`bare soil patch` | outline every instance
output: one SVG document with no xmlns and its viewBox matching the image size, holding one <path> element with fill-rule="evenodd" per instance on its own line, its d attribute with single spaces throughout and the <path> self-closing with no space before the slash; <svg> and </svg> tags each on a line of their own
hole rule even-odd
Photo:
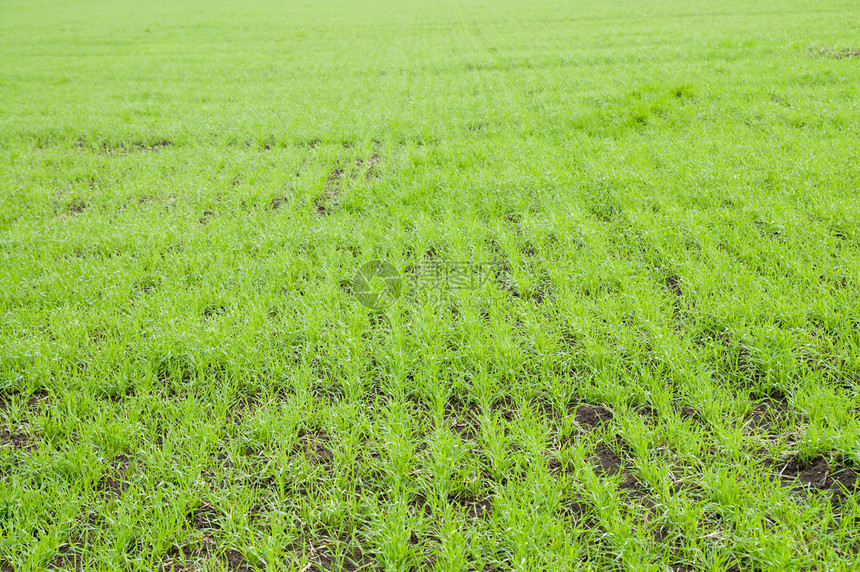
<svg viewBox="0 0 860 572">
<path fill-rule="evenodd" d="M 29 434 L 21 432 L 10 433 L 5 427 L 0 427 L 0 448 L 10 448 L 14 450 L 22 450 L 27 451 L 36 448 L 37 444 L 35 437 Z"/>
<path fill-rule="evenodd" d="M 559 510 L 560 513 L 566 516 L 574 518 L 588 528 L 594 528 L 598 526 L 598 521 L 594 515 L 594 510 L 592 506 L 581 498 L 577 498 L 563 503 Z"/>
<path fill-rule="evenodd" d="M 688 406 L 683 406 L 678 412 L 682 419 L 694 421 L 699 424 L 704 424 L 705 422 L 698 410 L 692 407 Z"/>
<path fill-rule="evenodd" d="M 373 570 L 373 560 L 365 555 L 365 551 L 352 535 L 344 533 L 336 539 L 326 533 L 321 533 L 316 538 L 309 542 L 311 566 L 308 570 L 316 572 L 338 571 L 349 572 L 357 572 L 361 570 Z M 339 551 L 337 545 L 341 545 Z"/>
<path fill-rule="evenodd" d="M 220 519 L 222 514 L 216 509 L 210 505 L 204 502 L 190 512 L 188 520 L 190 525 L 196 530 L 201 531 L 212 531 L 221 529 Z"/>
<path fill-rule="evenodd" d="M 604 443 L 600 443 L 595 450 L 593 460 L 596 469 L 599 474 L 611 476 L 620 476 L 619 488 L 630 491 L 637 492 L 641 490 L 642 486 L 638 479 L 631 473 L 628 472 L 622 460 L 611 447 Z"/>
<path fill-rule="evenodd" d="M 479 519 L 487 518 L 492 514 L 493 506 L 492 498 L 479 499 L 467 493 L 462 493 L 448 497 L 449 501 L 465 509 L 466 516 L 471 519 Z"/>
<path fill-rule="evenodd" d="M 341 168 L 337 168 L 330 173 L 327 179 L 323 196 L 317 199 L 314 203 L 316 213 L 321 216 L 326 216 L 338 207 L 338 201 L 341 191 L 341 180 L 346 176 L 345 171 Z"/>
<path fill-rule="evenodd" d="M 636 413 L 640 416 L 647 425 L 655 425 L 659 418 L 659 411 L 653 407 L 649 405 L 642 405 L 636 409 Z"/>
<path fill-rule="evenodd" d="M 200 564 L 217 562 L 231 572 L 249 572 L 255 569 L 239 550 L 228 549 L 219 556 L 213 555 L 214 550 L 208 546 L 185 546 L 181 547 L 173 546 L 167 552 L 157 569 L 164 572 L 182 572 L 200 569 Z"/>
<path fill-rule="evenodd" d="M 83 556 L 77 552 L 59 554 L 58 556 L 54 557 L 48 567 L 53 570 L 84 570 L 86 566 L 86 562 Z M 0 572 L 4 572 L 8 569 L 0 565 Z M 8 570 L 13 570 L 10 566 Z"/>
<path fill-rule="evenodd" d="M 614 416 L 611 411 L 602 406 L 585 403 L 580 403 L 575 407 L 574 412 L 575 421 L 585 427 L 593 429 L 611 421 Z"/>
<path fill-rule="evenodd" d="M 152 141 L 134 141 L 130 142 L 118 141 L 104 141 L 100 145 L 94 146 L 82 138 L 79 138 L 76 143 L 76 147 L 80 149 L 87 149 L 99 151 L 108 155 L 127 155 L 140 152 L 151 152 L 174 146 L 174 142 L 169 139 L 160 139 Z"/>
<path fill-rule="evenodd" d="M 239 551 L 230 549 L 226 551 L 223 558 L 228 568 L 232 572 L 243 572 L 250 571 L 253 569 L 251 565 Z"/>
<path fill-rule="evenodd" d="M 750 399 L 759 402 L 748 415 L 748 422 L 752 428 L 774 435 L 781 433 L 781 428 L 792 421 L 796 421 L 798 417 L 792 410 L 787 396 L 780 389 L 771 389 L 765 392 L 754 392 L 750 394 Z"/>
<path fill-rule="evenodd" d="M 411 497 L 409 505 L 418 513 L 422 513 L 426 516 L 432 516 L 432 508 L 428 502 L 425 494 L 421 492 L 417 492 Z"/>
<path fill-rule="evenodd" d="M 465 401 L 457 396 L 452 396 L 446 404 L 445 411 L 445 415 L 452 423 L 452 430 L 458 434 L 462 439 L 469 441 L 476 441 L 480 433 L 480 425 L 478 419 L 478 408 L 476 404 L 470 401 Z"/>
<path fill-rule="evenodd" d="M 329 436 L 319 431 L 313 431 L 307 432 L 301 431 L 299 437 L 299 441 L 296 452 L 303 454 L 310 463 L 316 465 L 329 465 L 333 463 L 334 459 L 334 454 L 329 445 Z"/>
<path fill-rule="evenodd" d="M 777 464 L 779 476 L 785 485 L 795 484 L 800 488 L 810 488 L 831 492 L 831 503 L 835 506 L 841 506 L 849 496 L 855 495 L 860 484 L 860 476 L 855 467 L 845 466 L 836 459 L 829 459 L 824 456 L 819 456 L 807 461 L 794 457 Z"/>
<path fill-rule="evenodd" d="M 277 210 L 281 208 L 281 206 L 288 202 L 289 198 L 285 196 L 277 196 L 279 197 L 274 197 L 271 201 L 269 206 L 270 210 Z"/>
<path fill-rule="evenodd" d="M 365 168 L 366 169 L 365 180 L 369 181 L 377 176 L 378 176 L 376 165 L 381 159 L 380 154 L 374 153 L 367 159 L 357 159 L 355 162 L 356 167 L 360 169 Z"/>
<path fill-rule="evenodd" d="M 823 47 L 816 49 L 810 49 L 810 56 L 819 59 L 834 59 L 839 60 L 856 58 L 860 58 L 860 48 L 844 48 Z"/>
<path fill-rule="evenodd" d="M 669 275 L 664 281 L 664 286 L 666 290 L 676 297 L 683 297 L 684 293 L 681 284 L 681 279 L 676 275 Z"/>
</svg>

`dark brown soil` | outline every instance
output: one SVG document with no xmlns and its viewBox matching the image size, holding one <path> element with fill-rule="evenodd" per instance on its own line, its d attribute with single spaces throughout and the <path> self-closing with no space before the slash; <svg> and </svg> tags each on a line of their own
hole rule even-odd
<svg viewBox="0 0 860 572">
<path fill-rule="evenodd" d="M 365 555 L 361 546 L 350 534 L 343 534 L 337 539 L 337 543 L 344 547 L 339 550 L 335 549 L 333 538 L 324 532 L 310 543 L 314 546 L 313 553 L 310 559 L 313 563 L 309 570 L 317 572 L 337 571 L 354 572 L 361 570 L 374 570 L 373 561 Z M 340 566 L 337 559 L 338 552 L 343 556 L 343 562 Z"/>
<path fill-rule="evenodd" d="M 704 421 L 699 412 L 693 407 L 686 406 L 679 409 L 679 415 L 684 419 L 691 420 L 704 425 Z"/>
<path fill-rule="evenodd" d="M 432 509 L 427 500 L 426 495 L 420 492 L 419 492 L 414 495 L 410 501 L 410 506 L 412 506 L 417 512 L 422 513 L 426 516 L 432 516 Z"/>
<path fill-rule="evenodd" d="M 119 455 L 112 460 L 108 471 L 96 484 L 96 490 L 107 496 L 118 498 L 128 489 L 130 485 L 126 477 L 130 465 L 129 460 L 125 455 Z"/>
<path fill-rule="evenodd" d="M 452 429 L 463 439 L 469 441 L 476 441 L 480 433 L 480 425 L 478 419 L 478 408 L 476 404 L 470 401 L 466 401 L 455 395 L 448 399 L 445 408 L 445 414 L 446 418 L 452 421 Z"/>
<path fill-rule="evenodd" d="M 829 481 L 829 487 L 832 491 L 831 502 L 834 506 L 840 506 L 844 504 L 849 496 L 855 495 L 860 484 L 860 473 L 851 468 L 837 468 L 828 475 Z"/>
<path fill-rule="evenodd" d="M 801 485 L 819 488 L 823 488 L 827 481 L 830 469 L 828 461 L 823 457 L 818 457 L 808 462 L 804 462 L 797 458 L 793 458 L 783 465 L 780 471 L 780 476 L 787 479 L 796 479 Z"/>
<path fill-rule="evenodd" d="M 47 391 L 42 390 L 38 390 L 31 393 L 27 399 L 26 408 L 29 410 L 35 409 L 40 405 L 46 405 L 50 395 Z M 9 408 L 13 402 L 16 396 L 21 395 L 19 391 L 13 389 L 8 391 L 0 391 L 0 411 L 3 411 Z"/>
<path fill-rule="evenodd" d="M 532 410 L 540 412 L 544 417 L 546 419 L 552 421 L 556 421 L 559 416 L 558 412 L 552 403 L 545 398 L 539 397 L 530 402 L 529 406 Z"/>
<path fill-rule="evenodd" d="M 136 392 L 133 385 L 130 385 L 124 388 L 120 387 L 113 387 L 107 388 L 101 391 L 98 396 L 99 398 L 112 403 L 120 403 L 135 396 Z"/>
<path fill-rule="evenodd" d="M 117 154 L 124 155 L 136 152 L 147 151 L 156 151 L 163 148 L 170 147 L 174 145 L 173 141 L 164 139 L 148 143 L 137 141 L 129 143 L 127 142 L 113 142 L 107 141 L 103 142 L 99 148 L 103 152 L 107 154 Z M 79 138 L 78 143 L 79 147 L 92 147 Z"/>
<path fill-rule="evenodd" d="M 231 549 L 226 551 L 223 560 L 226 562 L 228 570 L 232 572 L 243 572 L 250 571 L 253 569 L 249 563 L 240 552 Z"/>
<path fill-rule="evenodd" d="M 271 200 L 270 206 L 270 210 L 278 210 L 283 204 L 287 202 L 287 197 L 276 197 Z"/>
<path fill-rule="evenodd" d="M 631 491 L 641 491 L 642 485 L 635 476 L 627 471 L 623 462 L 611 447 L 602 443 L 595 448 L 594 459 L 594 463 L 598 474 L 620 477 L 619 488 Z"/>
<path fill-rule="evenodd" d="M 831 501 L 834 506 L 841 506 L 849 496 L 855 495 L 860 484 L 860 475 L 855 468 L 844 466 L 833 460 L 829 460 L 823 456 L 819 456 L 807 462 L 795 457 L 783 462 L 778 465 L 780 478 L 787 484 L 797 483 L 802 488 L 809 488 L 831 491 Z"/>
<path fill-rule="evenodd" d="M 55 557 L 50 563 L 49 568 L 53 570 L 83 570 L 85 567 L 85 562 L 82 556 L 76 553 L 72 553 L 70 554 L 62 554 Z M 0 572 L 12 571 L 14 569 L 11 566 L 7 569 L 2 565 L 0 565 Z"/>
<path fill-rule="evenodd" d="M 83 201 L 78 199 L 71 202 L 66 206 L 66 211 L 71 213 L 78 214 L 83 212 L 87 208 L 87 204 Z"/>
<path fill-rule="evenodd" d="M 845 59 L 860 58 L 860 48 L 820 48 L 816 51 L 810 51 L 811 56 L 817 58 L 827 58 L 840 60 Z"/>
<path fill-rule="evenodd" d="M 755 406 L 749 415 L 749 422 L 751 427 L 764 431 L 770 434 L 775 434 L 779 432 L 779 428 L 781 424 L 785 424 L 789 418 L 789 414 L 788 407 L 780 404 L 775 407 L 770 406 L 767 404 L 763 403 Z"/>
<path fill-rule="evenodd" d="M 365 180 L 368 181 L 372 180 L 373 178 L 377 176 L 377 170 L 374 166 L 382 159 L 376 152 L 371 157 L 366 160 L 356 159 L 356 166 L 360 168 L 366 168 Z"/>
<path fill-rule="evenodd" d="M 574 464 L 567 462 L 563 462 L 556 458 L 550 458 L 547 465 L 548 469 L 550 473 L 557 476 L 562 474 L 562 476 L 567 475 L 573 474 L 574 470 Z"/>
<path fill-rule="evenodd" d="M 681 284 L 681 279 L 677 276 L 671 275 L 666 278 L 664 282 L 664 286 L 668 292 L 677 297 L 683 297 L 684 293 Z"/>
<path fill-rule="evenodd" d="M 193 510 L 189 516 L 189 521 L 191 525 L 195 530 L 206 531 L 221 530 L 220 519 L 220 513 L 213 507 L 203 502 L 200 506 Z"/>
<path fill-rule="evenodd" d="M 201 556 L 201 554 L 208 554 L 208 550 L 203 550 L 199 547 L 195 548 L 184 546 L 183 547 L 172 546 L 167 551 L 164 558 L 157 568 L 161 572 L 183 572 L 189 569 L 192 560 Z"/>
<path fill-rule="evenodd" d="M 763 393 L 754 392 L 750 395 L 750 399 L 759 402 L 750 413 L 748 419 L 751 427 L 772 434 L 778 434 L 785 425 L 798 417 L 791 410 L 789 400 L 782 391 L 775 388 Z"/>
<path fill-rule="evenodd" d="M 29 450 L 33 449 L 37 446 L 36 439 L 31 435 L 19 432 L 10 434 L 4 426 L 0 430 L 0 447 L 8 447 L 14 450 Z"/>
<path fill-rule="evenodd" d="M 488 499 L 481 500 L 470 503 L 467 508 L 467 516 L 474 519 L 481 518 L 488 518 L 492 513 L 492 501 Z"/>
<path fill-rule="evenodd" d="M 331 213 L 338 205 L 338 201 L 341 191 L 341 180 L 345 177 L 345 173 L 343 169 L 338 168 L 331 172 L 326 183 L 324 195 L 316 200 L 314 204 L 317 215 L 325 216 Z"/>
<path fill-rule="evenodd" d="M 348 172 L 342 168 L 334 169 L 327 178 L 324 195 L 315 201 L 314 205 L 317 214 L 324 216 L 329 214 L 338 207 L 339 202 L 339 198 L 342 192 L 342 182 L 346 179 L 356 179 L 359 175 L 358 170 L 366 168 L 365 179 L 370 180 L 376 176 L 376 171 L 375 166 L 380 160 L 379 154 L 374 154 L 366 160 L 360 159 L 355 160 L 354 165 Z"/>
<path fill-rule="evenodd" d="M 598 526 L 598 522 L 594 515 L 593 508 L 581 499 L 577 500 L 573 500 L 563 503 L 559 511 L 564 515 L 576 518 L 580 522 L 589 527 L 594 527 Z"/>
<path fill-rule="evenodd" d="M 506 395 L 496 399 L 492 406 L 494 411 L 499 412 L 506 421 L 512 421 L 516 415 L 514 400 L 511 397 Z"/>
<path fill-rule="evenodd" d="M 493 503 L 491 498 L 479 499 L 469 494 L 450 495 L 449 501 L 465 509 L 467 517 L 472 519 L 487 518 L 492 514 Z"/>
<path fill-rule="evenodd" d="M 166 559 L 157 569 L 167 572 L 184 572 L 188 570 L 196 570 L 195 562 L 201 559 L 212 561 L 213 559 L 221 562 L 225 568 L 231 572 L 250 572 L 255 569 L 240 551 L 233 549 L 229 549 L 224 552 L 221 557 L 215 557 L 212 551 L 207 547 L 202 546 L 194 547 L 185 546 L 181 547 L 174 546 L 167 551 Z"/>
<path fill-rule="evenodd" d="M 311 464 L 322 465 L 330 465 L 334 459 L 334 454 L 330 448 L 329 440 L 328 436 L 321 432 L 317 431 L 301 433 L 297 448 L 297 452 L 304 454 Z"/>
<path fill-rule="evenodd" d="M 649 425 L 654 425 L 657 423 L 659 416 L 659 412 L 654 408 L 650 406 L 646 405 L 640 407 L 636 409 L 637 414 L 640 415 L 645 423 Z"/>
<path fill-rule="evenodd" d="M 105 476 L 96 484 L 96 490 L 112 497 L 120 497 L 129 488 L 129 484 L 112 476 Z"/>
<path fill-rule="evenodd" d="M 465 421 L 459 420 L 452 425 L 453 431 L 457 433 L 462 440 L 474 442 L 477 441 L 480 433 L 480 428 L 478 422 L 473 418 Z"/>
<path fill-rule="evenodd" d="M 587 427 L 595 428 L 612 420 L 613 416 L 609 410 L 601 406 L 592 405 L 585 403 L 580 403 L 575 409 L 575 421 L 580 424 Z"/>
<path fill-rule="evenodd" d="M 779 404 L 788 406 L 789 402 L 788 396 L 781 390 L 777 388 L 769 388 L 765 390 L 757 390 L 750 393 L 749 398 L 752 400 L 762 400 L 767 403 L 772 404 Z"/>
</svg>

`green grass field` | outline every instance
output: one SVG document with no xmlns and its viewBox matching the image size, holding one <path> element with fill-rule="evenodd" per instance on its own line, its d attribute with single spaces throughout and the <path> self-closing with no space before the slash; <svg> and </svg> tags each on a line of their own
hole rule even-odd
<svg viewBox="0 0 860 572">
<path fill-rule="evenodd" d="M 860 6 L 855 1 L 555 0 L 108 2 L 49 3 L 3 0 L 0 14 L 0 570 L 407 570 L 471 571 L 596 570 L 712 571 L 855 570 L 860 554 L 860 123 Z M 372 275 L 367 298 L 360 268 L 374 260 L 393 267 L 403 286 Z M 432 283 L 432 268 L 461 272 L 450 284 Z"/>
</svg>

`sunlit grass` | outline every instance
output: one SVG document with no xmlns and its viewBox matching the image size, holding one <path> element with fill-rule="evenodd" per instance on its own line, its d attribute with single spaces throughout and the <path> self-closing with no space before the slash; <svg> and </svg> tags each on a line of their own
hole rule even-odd
<svg viewBox="0 0 860 572">
<path fill-rule="evenodd" d="M 0 258 L 0 569 L 415 570 L 851 570 L 858 550 L 860 283 L 858 64 L 860 13 L 852 3 L 560 2 L 331 2 L 118 5 L 96 1 L 62 7 L 8 2 L 0 9 Z M 402 292 L 379 276 L 367 276 L 374 304 L 356 295 L 363 266 L 376 259 L 392 265 L 402 279 Z M 422 272 L 454 263 L 476 283 L 438 286 Z"/>
</svg>

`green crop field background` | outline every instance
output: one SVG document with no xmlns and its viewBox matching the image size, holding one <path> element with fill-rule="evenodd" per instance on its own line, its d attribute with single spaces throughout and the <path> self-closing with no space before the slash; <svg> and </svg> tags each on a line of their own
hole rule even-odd
<svg viewBox="0 0 860 572">
<path fill-rule="evenodd" d="M 855 570 L 860 550 L 860 12 L 857 1 L 512 0 L 57 2 L 2 0 L 0 18 L 0 570 L 526 571 L 589 570 L 716 571 Z M 427 282 L 428 270 L 456 267 L 469 274 L 469 284 Z"/>
</svg>

